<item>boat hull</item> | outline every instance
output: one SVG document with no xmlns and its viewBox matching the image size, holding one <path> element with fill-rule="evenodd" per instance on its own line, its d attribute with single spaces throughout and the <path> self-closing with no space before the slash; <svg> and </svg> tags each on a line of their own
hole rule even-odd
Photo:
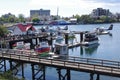
<svg viewBox="0 0 120 80">
<path fill-rule="evenodd" d="M 99 44 L 99 42 L 98 44 L 99 40 L 94 40 L 96 41 L 84 42 L 85 47 L 86 46 L 91 46 L 89 45 Z"/>
<path fill-rule="evenodd" d="M 97 32 L 98 36 L 99 35 L 109 34 L 111 32 L 107 31 L 102 31 L 104 32 Z"/>
<path fill-rule="evenodd" d="M 48 47 L 44 48 L 38 48 L 34 51 L 36 51 L 38 55 L 43 56 L 47 56 L 50 50 L 50 48 Z"/>
</svg>

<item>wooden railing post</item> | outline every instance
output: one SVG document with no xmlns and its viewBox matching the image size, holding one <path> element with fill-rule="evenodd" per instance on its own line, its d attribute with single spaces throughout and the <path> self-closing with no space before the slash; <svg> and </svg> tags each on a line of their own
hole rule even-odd
<svg viewBox="0 0 120 80">
<path fill-rule="evenodd" d="M 78 67 L 79 69 L 80 65 L 78 62 Z"/>
<path fill-rule="evenodd" d="M 65 60 L 64 62 L 64 67 L 65 65 Z"/>
<path fill-rule="evenodd" d="M 52 65 L 52 59 L 50 59 L 51 63 Z"/>
<path fill-rule="evenodd" d="M 94 66 L 94 72 L 95 70 L 95 64 Z"/>
<path fill-rule="evenodd" d="M 10 57 L 11 59 L 11 55 L 10 53 Z"/>
<path fill-rule="evenodd" d="M 88 65 L 88 61 L 89 61 L 87 57 L 87 63 Z"/>
<path fill-rule="evenodd" d="M 102 67 L 103 65 L 103 59 L 102 61 Z"/>
<path fill-rule="evenodd" d="M 30 61 L 30 56 L 28 56 L 28 60 Z"/>
<path fill-rule="evenodd" d="M 19 61 L 20 59 L 20 54 L 19 56 Z"/>
<path fill-rule="evenodd" d="M 118 62 L 118 67 L 119 69 L 120 62 Z"/>
<path fill-rule="evenodd" d="M 113 72 L 113 68 L 111 66 L 111 74 Z"/>
<path fill-rule="evenodd" d="M 39 62 L 40 64 L 41 60 L 39 57 Z"/>
</svg>

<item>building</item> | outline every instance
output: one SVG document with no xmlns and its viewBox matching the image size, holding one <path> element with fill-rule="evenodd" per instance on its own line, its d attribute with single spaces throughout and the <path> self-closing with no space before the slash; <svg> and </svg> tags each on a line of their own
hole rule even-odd
<svg viewBox="0 0 120 80">
<path fill-rule="evenodd" d="M 104 16 L 112 17 L 112 13 L 108 10 L 110 9 L 96 8 L 98 9 L 93 9 L 92 14 L 91 12 L 90 16 L 95 18 L 99 17 Z"/>
<path fill-rule="evenodd" d="M 68 20 L 72 23 L 70 24 L 77 24 L 77 18 L 70 18 L 70 20 Z"/>
<path fill-rule="evenodd" d="M 32 24 L 24 23 L 19 23 L 15 25 L 13 25 L 13 35 L 20 35 L 33 34 L 35 31 L 35 29 Z"/>
<path fill-rule="evenodd" d="M 120 13 L 116 13 L 115 16 L 115 18 L 118 20 L 116 21 L 120 21 Z"/>
<path fill-rule="evenodd" d="M 41 20 L 46 21 L 50 19 L 50 10 L 45 10 L 41 9 L 39 10 L 30 10 L 30 17 L 37 17 Z"/>
</svg>

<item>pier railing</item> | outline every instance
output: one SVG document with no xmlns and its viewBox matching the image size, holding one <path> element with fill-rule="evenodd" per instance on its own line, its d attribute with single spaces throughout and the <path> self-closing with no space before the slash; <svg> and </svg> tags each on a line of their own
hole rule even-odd
<svg viewBox="0 0 120 80">
<path fill-rule="evenodd" d="M 0 52 L 0 57 L 3 58 L 12 59 L 24 61 L 38 63 L 47 65 L 51 66 L 55 66 L 60 67 L 68 68 L 76 70 L 92 71 L 102 73 L 103 75 L 103 73 L 107 75 L 111 75 L 118 76 L 120 77 L 120 62 L 118 61 L 104 60 L 100 59 L 84 58 L 77 57 L 67 56 L 59 56 L 58 58 L 46 57 L 33 56 L 32 54 L 28 54 L 22 51 L 12 50 L 11 51 L 9 50 L 7 51 L 5 50 Z M 26 54 L 28 55 L 25 55 Z"/>
</svg>

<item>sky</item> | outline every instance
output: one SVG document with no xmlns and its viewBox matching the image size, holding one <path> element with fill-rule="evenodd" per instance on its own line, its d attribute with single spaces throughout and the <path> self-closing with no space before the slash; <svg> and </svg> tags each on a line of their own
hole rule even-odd
<svg viewBox="0 0 120 80">
<path fill-rule="evenodd" d="M 91 13 L 93 9 L 100 8 L 108 9 L 113 13 L 120 13 L 120 0 L 0 0 L 0 16 L 4 14 L 11 13 L 16 15 L 17 17 L 19 14 L 23 14 L 25 17 L 29 17 L 30 15 L 30 10 L 35 10 L 44 9 L 51 10 L 51 15 L 57 15 L 57 7 L 59 10 L 58 15 L 62 16 L 63 17 L 70 17 L 70 16 L 78 14 L 78 15 L 89 14 Z"/>
</svg>

